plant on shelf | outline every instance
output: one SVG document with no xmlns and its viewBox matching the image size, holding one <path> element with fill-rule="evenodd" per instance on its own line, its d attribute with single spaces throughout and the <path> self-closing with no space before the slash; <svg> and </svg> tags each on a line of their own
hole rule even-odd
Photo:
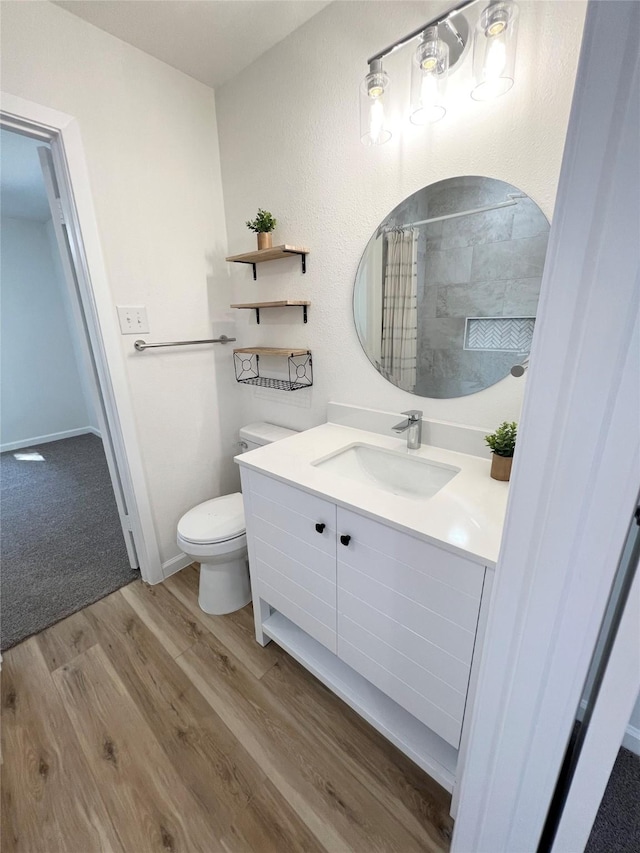
<svg viewBox="0 0 640 853">
<path fill-rule="evenodd" d="M 517 435 L 517 423 L 504 421 L 492 434 L 485 436 L 485 441 L 492 452 L 492 456 L 491 477 L 498 480 L 505 481 L 509 480 L 510 476 Z"/>
<path fill-rule="evenodd" d="M 259 208 L 255 219 L 246 221 L 246 227 L 258 234 L 258 250 L 272 248 L 272 237 L 271 233 L 277 225 L 277 221 L 270 212 Z"/>
</svg>

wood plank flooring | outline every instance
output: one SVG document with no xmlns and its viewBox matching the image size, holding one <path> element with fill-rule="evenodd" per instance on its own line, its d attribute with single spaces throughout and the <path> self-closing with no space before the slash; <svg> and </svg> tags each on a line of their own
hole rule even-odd
<svg viewBox="0 0 640 853">
<path fill-rule="evenodd" d="M 254 640 L 251 606 L 230 616 L 212 617 L 200 611 L 197 602 L 197 568 L 192 566 L 153 588 L 137 581 L 6 652 L 2 666 L 2 853 L 219 853 L 322 853 L 441 853 L 448 850 L 452 828 L 449 795 L 273 643 L 263 649 Z"/>
</svg>

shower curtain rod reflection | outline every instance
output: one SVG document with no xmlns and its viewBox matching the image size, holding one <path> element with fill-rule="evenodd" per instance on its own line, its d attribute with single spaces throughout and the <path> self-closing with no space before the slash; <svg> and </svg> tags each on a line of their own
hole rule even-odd
<svg viewBox="0 0 640 853">
<path fill-rule="evenodd" d="M 431 218 L 398 226 L 387 226 L 382 229 L 383 233 L 397 229 L 410 228 L 430 224 L 436 222 L 499 209 L 517 204 L 518 199 L 527 197 L 523 194 L 517 195 L 513 194 L 509 194 L 509 200 L 502 202 L 477 208 Z"/>
</svg>

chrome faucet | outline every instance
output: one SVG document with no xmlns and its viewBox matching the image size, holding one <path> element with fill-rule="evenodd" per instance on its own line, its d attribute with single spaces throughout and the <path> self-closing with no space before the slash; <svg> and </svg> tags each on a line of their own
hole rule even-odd
<svg viewBox="0 0 640 853">
<path fill-rule="evenodd" d="M 407 415 L 407 420 L 401 422 L 392 427 L 395 432 L 402 433 L 408 430 L 407 439 L 407 446 L 408 450 L 420 448 L 421 444 L 422 430 L 422 420 L 423 412 L 419 410 L 410 410 L 401 414 Z"/>
</svg>

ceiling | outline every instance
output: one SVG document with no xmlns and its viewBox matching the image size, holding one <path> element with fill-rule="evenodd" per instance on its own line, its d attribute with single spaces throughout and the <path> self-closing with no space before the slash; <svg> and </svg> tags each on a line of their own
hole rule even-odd
<svg viewBox="0 0 640 853">
<path fill-rule="evenodd" d="M 47 222 L 51 217 L 37 150 L 46 143 L 6 130 L 0 130 L 0 210 L 3 216 Z"/>
<path fill-rule="evenodd" d="M 329 4 L 329 0 L 101 0 L 52 0 L 55 4 L 211 87 L 217 87 L 238 73 Z"/>
</svg>

